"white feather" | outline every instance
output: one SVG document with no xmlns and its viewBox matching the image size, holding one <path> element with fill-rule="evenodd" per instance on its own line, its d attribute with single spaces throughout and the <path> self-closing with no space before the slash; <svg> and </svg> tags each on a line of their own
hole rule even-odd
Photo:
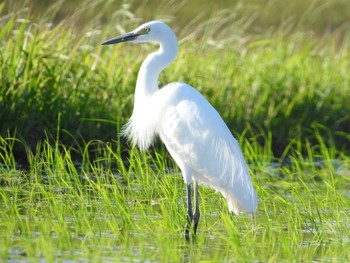
<svg viewBox="0 0 350 263">
<path fill-rule="evenodd" d="M 136 29 L 134 33 L 144 32 L 147 27 L 148 33 L 139 35 L 133 42 L 154 42 L 160 44 L 160 49 L 147 57 L 140 69 L 136 86 L 134 108 L 132 116 L 123 130 L 123 134 L 128 136 L 142 150 L 147 149 L 152 143 L 155 137 L 159 136 L 182 171 L 184 181 L 188 184 L 193 180 L 215 189 L 223 195 L 226 199 L 230 210 L 237 214 L 244 212 L 254 213 L 257 207 L 257 196 L 252 184 L 247 166 L 237 141 L 233 136 L 218 113 L 200 93 L 189 85 L 178 82 L 172 83 L 161 89 L 158 88 L 158 74 L 175 59 L 177 52 L 177 42 L 176 37 L 169 27 L 161 22 L 149 22 Z M 105 43 L 114 42 L 112 40 Z"/>
</svg>

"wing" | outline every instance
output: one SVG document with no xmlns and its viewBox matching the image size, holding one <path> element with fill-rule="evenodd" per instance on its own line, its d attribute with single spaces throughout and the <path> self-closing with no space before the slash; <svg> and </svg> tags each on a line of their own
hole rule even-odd
<svg viewBox="0 0 350 263">
<path fill-rule="evenodd" d="M 159 119 L 158 132 L 162 140 L 173 157 L 181 169 L 190 169 L 192 178 L 222 193 L 228 201 L 229 208 L 237 214 L 244 211 L 251 212 L 255 211 L 257 204 L 257 199 L 244 158 L 237 142 L 218 113 L 202 95 L 198 91 L 187 85 L 182 83 L 173 83 L 160 90 L 160 95 L 163 101 L 161 108 L 161 113 L 156 117 Z"/>
</svg>

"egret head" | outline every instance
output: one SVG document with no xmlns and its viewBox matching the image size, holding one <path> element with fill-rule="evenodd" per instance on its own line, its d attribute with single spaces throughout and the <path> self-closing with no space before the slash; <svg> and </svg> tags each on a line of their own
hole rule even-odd
<svg viewBox="0 0 350 263">
<path fill-rule="evenodd" d="M 107 45 L 119 43 L 123 42 L 142 43 L 148 42 L 157 43 L 163 43 L 164 41 L 175 40 L 177 43 L 176 37 L 172 30 L 164 23 L 159 21 L 152 21 L 144 24 L 140 26 L 134 30 L 130 32 L 103 42 L 102 45 Z"/>
</svg>

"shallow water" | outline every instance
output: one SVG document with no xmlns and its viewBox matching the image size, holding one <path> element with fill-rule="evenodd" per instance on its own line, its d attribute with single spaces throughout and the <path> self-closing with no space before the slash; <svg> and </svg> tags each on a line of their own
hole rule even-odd
<svg viewBox="0 0 350 263">
<path fill-rule="evenodd" d="M 2 169 L 0 179 L 2 183 L 0 203 L 1 210 L 0 215 L 0 258 L 10 262 L 27 262 L 31 261 L 48 262 L 56 261 L 65 262 L 90 262 L 94 261 L 113 262 L 182 262 L 205 261 L 214 262 L 269 261 L 273 262 L 288 261 L 303 261 L 342 262 L 349 257 L 350 237 L 348 230 L 350 226 L 350 199 L 349 190 L 350 182 L 347 168 L 340 166 L 332 176 L 328 177 L 329 171 L 322 165 L 316 169 L 307 169 L 301 174 L 291 171 L 287 173 L 276 164 L 269 166 L 269 177 L 256 174 L 255 183 L 259 197 L 259 206 L 254 223 L 249 215 L 235 216 L 228 213 L 226 204 L 221 195 L 204 187 L 200 188 L 201 211 L 202 215 L 196 240 L 191 242 L 185 242 L 182 234 L 185 222 L 186 205 L 184 185 L 180 174 L 139 176 L 131 173 L 128 178 L 114 172 L 77 176 L 57 177 L 51 175 L 23 177 L 23 171 Z"/>
</svg>

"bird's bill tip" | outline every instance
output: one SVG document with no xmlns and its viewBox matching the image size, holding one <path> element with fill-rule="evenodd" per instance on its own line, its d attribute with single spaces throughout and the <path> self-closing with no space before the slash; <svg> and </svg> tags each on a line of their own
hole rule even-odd
<svg viewBox="0 0 350 263">
<path fill-rule="evenodd" d="M 132 32 L 110 39 L 105 41 L 100 45 L 108 45 L 115 44 L 123 42 L 135 40 L 137 37 L 139 35 Z"/>
</svg>

